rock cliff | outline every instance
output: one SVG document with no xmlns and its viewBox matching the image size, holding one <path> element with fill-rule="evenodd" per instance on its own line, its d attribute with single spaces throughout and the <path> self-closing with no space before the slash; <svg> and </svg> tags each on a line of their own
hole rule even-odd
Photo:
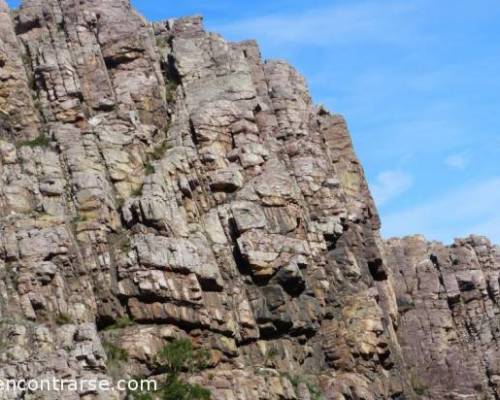
<svg viewBox="0 0 500 400">
<path fill-rule="evenodd" d="M 210 389 L 215 400 L 418 399 L 500 399 L 499 306 L 500 250 L 483 238 L 469 237 L 448 247 L 416 237 L 383 241 L 379 233 L 380 221 L 343 118 L 313 104 L 304 80 L 291 66 L 279 61 L 262 61 L 256 42 L 229 43 L 218 35 L 204 31 L 200 16 L 150 24 L 132 9 L 128 0 L 25 0 L 19 10 L 12 11 L 0 0 L 0 348 L 0 378 L 110 378 L 120 376 L 155 376 L 155 354 L 169 341 L 188 337 L 195 347 L 210 350 L 209 368 L 187 378 Z M 4 399 L 120 399 L 123 393 L 90 391 L 55 393 L 6 393 Z M 105 348 L 111 345 L 126 351 L 129 360 L 116 366 Z"/>
</svg>

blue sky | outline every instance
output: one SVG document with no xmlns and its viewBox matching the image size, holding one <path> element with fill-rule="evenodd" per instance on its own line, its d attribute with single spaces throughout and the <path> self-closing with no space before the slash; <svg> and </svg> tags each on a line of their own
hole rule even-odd
<svg viewBox="0 0 500 400">
<path fill-rule="evenodd" d="M 134 0 L 134 5 L 151 20 L 194 14 L 204 14 L 206 28 L 220 33 L 230 40 L 254 38 L 259 41 L 265 58 L 287 59 L 307 77 L 315 101 L 345 116 L 349 123 L 356 150 L 364 166 L 383 220 L 383 234 L 387 237 L 421 233 L 432 239 L 450 242 L 455 237 L 475 233 L 489 235 L 496 243 L 500 243 L 500 43 L 500 3 L 496 0 L 480 0 L 473 2 L 465 0 L 339 0 L 263 0 L 245 1 L 225 0 L 172 2 L 153 0 Z"/>
</svg>

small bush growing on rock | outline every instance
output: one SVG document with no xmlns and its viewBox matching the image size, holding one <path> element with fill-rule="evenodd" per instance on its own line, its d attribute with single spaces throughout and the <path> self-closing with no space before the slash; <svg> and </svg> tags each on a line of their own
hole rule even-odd
<svg viewBox="0 0 500 400">
<path fill-rule="evenodd" d="M 272 360 L 276 359 L 279 355 L 279 351 L 277 349 L 271 348 L 273 349 L 269 349 L 265 354 L 264 359 L 264 365 L 266 365 L 270 364 Z"/>
<path fill-rule="evenodd" d="M 72 323 L 71 317 L 68 315 L 64 313 L 61 313 L 56 316 L 55 321 L 57 325 L 66 325 Z"/>
<path fill-rule="evenodd" d="M 127 351 L 108 340 L 104 340 L 102 344 L 105 354 L 106 352 L 107 361 L 106 365 L 108 374 L 116 379 L 119 377 L 123 376 L 123 368 L 125 364 L 129 359 L 129 355 Z"/>
<path fill-rule="evenodd" d="M 155 173 L 155 168 L 151 163 L 147 163 L 145 167 L 145 175 L 151 175 Z"/>
<path fill-rule="evenodd" d="M 71 224 L 76 225 L 79 223 L 84 222 L 86 222 L 90 220 L 90 217 L 87 215 L 78 213 L 71 221 Z"/>
<path fill-rule="evenodd" d="M 156 40 L 156 44 L 159 49 L 165 49 L 167 47 L 168 43 L 168 42 L 167 38 L 163 37 L 157 37 Z"/>
<path fill-rule="evenodd" d="M 312 400 L 323 400 L 324 398 L 319 387 L 309 382 L 307 382 L 306 385 L 309 391 Z"/>
<path fill-rule="evenodd" d="M 172 80 L 171 80 L 166 83 L 165 88 L 165 94 L 166 100 L 169 104 L 175 100 L 176 92 L 178 85 L 178 83 Z"/>
<path fill-rule="evenodd" d="M 154 399 L 152 394 L 150 393 L 146 393 L 132 392 L 127 395 L 126 400 L 152 400 Z"/>
<path fill-rule="evenodd" d="M 299 384 L 305 384 L 308 390 L 312 400 L 324 400 L 324 397 L 322 393 L 320 388 L 303 377 L 296 375 L 291 375 L 286 373 L 281 376 L 285 376 L 297 391 Z"/>
<path fill-rule="evenodd" d="M 26 146 L 29 147 L 33 148 L 38 147 L 47 147 L 50 145 L 50 141 L 43 133 L 36 138 L 32 140 L 30 140 L 22 141 L 18 143 L 18 147 Z"/>
<path fill-rule="evenodd" d="M 127 238 L 121 243 L 120 248 L 123 253 L 127 253 L 131 250 L 132 246 L 132 243 L 131 243 L 129 238 Z"/>
<path fill-rule="evenodd" d="M 270 349 L 266 354 L 266 358 L 270 359 L 277 358 L 275 357 L 279 356 L 279 351 L 276 349 Z"/>
<path fill-rule="evenodd" d="M 163 347 L 157 355 L 157 360 L 160 365 L 160 369 L 164 372 L 170 375 L 176 375 L 183 371 L 196 372 L 206 368 L 209 360 L 209 353 L 205 350 L 194 349 L 190 340 L 186 339 L 180 339 L 172 342 Z"/>
<path fill-rule="evenodd" d="M 105 330 L 113 330 L 126 328 L 126 327 L 134 325 L 136 323 L 127 315 L 122 317 L 116 319 L 116 320 L 112 325 L 108 326 Z"/>
<path fill-rule="evenodd" d="M 7 348 L 8 345 L 6 340 L 4 338 L 0 337 L 0 351 L 2 351 Z"/>
<path fill-rule="evenodd" d="M 211 393 L 208 389 L 204 388 L 197 384 L 193 385 L 188 383 L 185 383 L 177 379 L 172 381 L 161 390 L 160 399 L 163 400 L 207 400 L 211 399 Z"/>
<path fill-rule="evenodd" d="M 423 395 L 426 393 L 427 389 L 427 388 L 420 380 L 420 379 L 414 376 L 412 376 L 411 382 L 414 392 L 418 395 Z"/>
<path fill-rule="evenodd" d="M 115 199 L 115 206 L 117 210 L 121 210 L 125 203 L 125 199 L 124 199 L 120 197 Z"/>
<path fill-rule="evenodd" d="M 126 350 L 108 341 L 103 341 L 103 347 L 105 352 L 108 360 L 108 364 L 118 364 L 122 362 L 128 361 L 128 354 Z"/>
<path fill-rule="evenodd" d="M 6 274 L 5 278 L 1 277 L 4 279 L 7 278 L 11 283 L 13 288 L 16 290 L 18 289 L 18 285 L 19 275 L 18 270 L 15 264 L 8 261 L 5 265 L 5 274 Z"/>
<path fill-rule="evenodd" d="M 161 160 L 163 157 L 166 151 L 171 148 L 171 146 L 166 139 L 162 143 L 154 147 L 152 151 L 152 158 L 155 160 Z"/>
<path fill-rule="evenodd" d="M 151 400 L 155 399 L 164 400 L 209 400 L 212 398 L 209 390 L 197 384 L 191 384 L 183 381 L 181 375 L 183 372 L 192 373 L 199 371 L 207 367 L 209 358 L 208 352 L 204 350 L 197 350 L 193 348 L 191 341 L 184 339 L 172 342 L 165 346 L 157 355 L 157 360 L 159 372 L 166 375 L 165 381 L 155 393 L 133 393 L 129 394 L 129 400 Z"/>
</svg>

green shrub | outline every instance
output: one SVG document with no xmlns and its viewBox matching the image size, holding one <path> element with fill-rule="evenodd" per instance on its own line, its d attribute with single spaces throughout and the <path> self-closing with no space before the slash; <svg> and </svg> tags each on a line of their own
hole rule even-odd
<svg viewBox="0 0 500 400">
<path fill-rule="evenodd" d="M 117 210 L 121 210 L 125 203 L 125 199 L 118 197 L 115 201 L 115 206 Z"/>
<path fill-rule="evenodd" d="M 212 398 L 209 390 L 197 384 L 192 384 L 182 381 L 181 376 L 182 372 L 194 373 L 207 367 L 209 356 L 208 352 L 204 350 L 197 350 L 193 348 L 191 341 L 184 339 L 174 341 L 168 344 L 158 352 L 156 359 L 159 371 L 167 376 L 165 381 L 155 393 L 133 393 L 129 394 L 129 400 L 150 400 L 154 399 L 167 400 L 209 400 Z"/>
<path fill-rule="evenodd" d="M 18 289 L 18 285 L 19 275 L 16 266 L 17 265 L 11 262 L 7 262 L 5 265 L 5 271 L 6 277 L 12 284 L 13 288 Z M 0 324 L 2 321 L 4 320 L 0 320 Z"/>
<path fill-rule="evenodd" d="M 416 376 L 412 376 L 411 381 L 412 387 L 414 391 L 417 395 L 423 395 L 426 393 L 427 389 L 426 385 L 417 377 Z"/>
<path fill-rule="evenodd" d="M 151 163 L 147 163 L 145 167 L 145 174 L 147 175 L 151 175 L 155 173 L 155 168 Z"/>
<path fill-rule="evenodd" d="M 164 37 L 156 37 L 156 44 L 159 49 L 163 49 L 167 46 L 168 42 L 166 38 Z"/>
<path fill-rule="evenodd" d="M 180 339 L 172 342 L 163 347 L 157 355 L 157 361 L 162 371 L 170 375 L 178 375 L 181 371 L 196 372 L 206 368 L 209 360 L 209 353 L 205 350 L 194 349 L 190 340 L 186 339 Z"/>
<path fill-rule="evenodd" d="M 324 398 L 322 393 L 319 387 L 309 382 L 306 382 L 306 385 L 309 391 L 312 400 L 323 400 Z"/>
<path fill-rule="evenodd" d="M 131 250 L 132 246 L 132 245 L 129 238 L 127 236 L 122 242 L 120 246 L 120 248 L 123 253 L 127 253 Z"/>
<path fill-rule="evenodd" d="M 137 392 L 129 392 L 126 398 L 126 400 L 154 400 L 153 396 L 151 393 Z"/>
<path fill-rule="evenodd" d="M 48 147 L 50 144 L 50 140 L 43 133 L 36 138 L 32 140 L 21 141 L 17 143 L 19 147 L 26 146 L 33 148 L 38 147 Z"/>
<path fill-rule="evenodd" d="M 153 159 L 156 160 L 161 160 L 163 157 L 166 151 L 171 148 L 171 147 L 167 141 L 168 140 L 164 140 L 162 143 L 154 147 L 151 154 Z"/>
<path fill-rule="evenodd" d="M 71 324 L 72 322 L 71 317 L 68 315 L 64 313 L 61 313 L 56 316 L 55 321 L 57 325 L 64 325 Z"/>
<path fill-rule="evenodd" d="M 291 375 L 286 373 L 282 376 L 285 376 L 296 390 L 301 383 L 304 383 L 307 387 L 312 400 L 324 400 L 324 397 L 320 388 L 316 385 L 310 382 L 306 379 L 304 377 L 296 375 Z"/>
<path fill-rule="evenodd" d="M 82 214 L 78 213 L 71 221 L 72 224 L 75 225 L 82 222 L 86 222 L 90 220 L 89 216 L 85 214 Z"/>
<path fill-rule="evenodd" d="M 115 323 L 105 328 L 107 329 L 104 330 L 113 330 L 126 328 L 126 327 L 134 325 L 136 323 L 127 315 L 122 317 L 121 317 L 116 320 Z"/>
<path fill-rule="evenodd" d="M 207 389 L 200 386 L 196 384 L 194 385 L 182 382 L 178 377 L 169 381 L 170 382 L 160 389 L 159 399 L 164 400 L 211 400 L 211 392 Z"/>
<path fill-rule="evenodd" d="M 166 82 L 165 89 L 165 93 L 166 101 L 169 103 L 173 102 L 175 99 L 177 87 L 178 87 L 178 83 L 172 80 L 170 80 Z"/>
<path fill-rule="evenodd" d="M 268 350 L 266 354 L 266 359 L 273 359 L 280 355 L 278 350 L 273 348 L 273 349 Z"/>
<path fill-rule="evenodd" d="M 108 366 L 111 364 L 117 364 L 128 361 L 128 352 L 124 349 L 108 341 L 103 341 L 103 347 L 105 352 L 108 360 Z"/>
</svg>

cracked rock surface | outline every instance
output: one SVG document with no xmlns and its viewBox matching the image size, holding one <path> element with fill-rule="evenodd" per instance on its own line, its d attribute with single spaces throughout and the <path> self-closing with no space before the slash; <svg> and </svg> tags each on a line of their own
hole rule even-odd
<svg viewBox="0 0 500 400">
<path fill-rule="evenodd" d="M 380 221 L 343 118 L 313 104 L 304 79 L 294 68 L 281 61 L 263 61 L 255 41 L 232 43 L 204 30 L 201 17 L 190 17 L 151 24 L 133 10 L 128 0 L 25 0 L 19 10 L 9 10 L 4 0 L 0 0 L 0 338 L 0 378 L 115 378 L 105 347 L 110 342 L 129 353 L 129 361 L 122 366 L 121 376 L 155 376 L 154 356 L 169 340 L 185 338 L 210 351 L 210 368 L 188 378 L 209 388 L 215 400 L 486 399 L 500 399 L 499 307 L 500 250 L 484 238 L 472 236 L 447 247 L 417 236 L 384 242 L 379 234 Z M 120 399 L 120 393 L 85 392 L 1 394 L 6 399 Z"/>
</svg>

